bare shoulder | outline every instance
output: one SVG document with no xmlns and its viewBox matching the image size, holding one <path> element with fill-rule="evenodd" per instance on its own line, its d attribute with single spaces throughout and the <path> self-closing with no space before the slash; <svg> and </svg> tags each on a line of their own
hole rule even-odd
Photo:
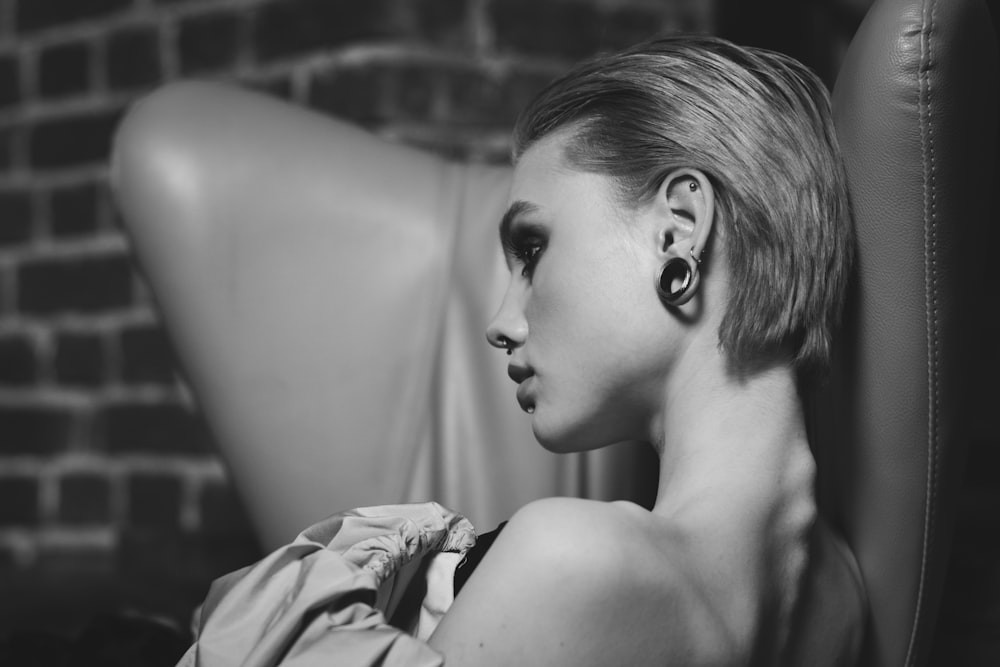
<svg viewBox="0 0 1000 667">
<path fill-rule="evenodd" d="M 494 548 L 499 558 L 506 557 L 548 581 L 571 580 L 578 594 L 616 595 L 637 585 L 644 587 L 669 581 L 671 563 L 656 547 L 648 512 L 631 503 L 611 503 L 571 498 L 548 498 L 527 504 L 513 516 Z"/>
<path fill-rule="evenodd" d="M 698 637 L 715 646 L 718 642 L 703 632 L 711 622 L 710 613 L 699 619 L 697 598 L 684 574 L 683 556 L 665 547 L 646 511 L 627 504 L 556 498 L 533 502 L 514 515 L 464 588 L 429 642 L 445 654 L 449 666 L 476 665 L 581 665 L 669 663 L 671 653 L 684 654 L 698 653 Z"/>
<path fill-rule="evenodd" d="M 530 503 L 519 510 L 511 519 L 504 534 L 515 546 L 524 547 L 541 557 L 552 556 L 570 557 L 577 566 L 604 565 L 602 558 L 615 557 L 635 548 L 633 540 L 645 537 L 644 515 L 649 513 L 637 506 L 626 503 L 612 503 L 572 498 L 547 498 Z"/>
</svg>

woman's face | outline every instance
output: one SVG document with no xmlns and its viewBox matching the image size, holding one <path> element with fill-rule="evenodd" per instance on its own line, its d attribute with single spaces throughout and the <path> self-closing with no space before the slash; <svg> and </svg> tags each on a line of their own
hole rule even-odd
<svg viewBox="0 0 1000 667">
<path fill-rule="evenodd" d="M 502 304 L 488 329 L 488 337 L 495 346 L 511 340 L 509 375 L 518 382 L 517 399 L 523 409 L 532 413 L 534 434 L 542 445 L 554 451 L 581 451 L 624 440 L 648 438 L 654 412 L 662 406 L 663 385 L 676 328 L 655 294 L 655 276 L 662 259 L 657 251 L 657 202 L 634 211 L 620 206 L 611 177 L 572 169 L 562 159 L 562 139 L 557 136 L 539 141 L 523 154 L 515 169 L 509 208 L 500 228 L 511 279 Z"/>
</svg>

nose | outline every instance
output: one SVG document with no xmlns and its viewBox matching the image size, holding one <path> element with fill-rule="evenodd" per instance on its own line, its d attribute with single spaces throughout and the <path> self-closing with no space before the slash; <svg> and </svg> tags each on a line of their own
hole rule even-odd
<svg viewBox="0 0 1000 667">
<path fill-rule="evenodd" d="M 512 285 L 505 294 L 499 309 L 490 322 L 486 331 L 486 335 L 490 344 L 496 348 L 511 350 L 524 344 L 528 334 L 528 327 L 521 302 L 521 297 L 517 294 L 518 290 Z"/>
</svg>

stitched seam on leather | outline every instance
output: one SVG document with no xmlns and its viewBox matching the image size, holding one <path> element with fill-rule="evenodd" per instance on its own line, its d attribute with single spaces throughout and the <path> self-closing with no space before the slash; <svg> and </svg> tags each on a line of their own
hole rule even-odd
<svg viewBox="0 0 1000 667">
<path fill-rule="evenodd" d="M 916 659 L 918 635 L 922 614 L 933 528 L 933 512 L 936 481 L 938 450 L 937 442 L 938 372 L 937 332 L 938 326 L 936 283 L 937 257 L 935 163 L 933 126 L 930 111 L 931 81 L 930 73 L 933 62 L 934 0 L 927 0 L 922 10 L 919 109 L 923 160 L 925 271 L 925 300 L 928 355 L 928 425 L 926 498 L 920 572 L 916 603 L 905 665 L 913 665 Z"/>
</svg>

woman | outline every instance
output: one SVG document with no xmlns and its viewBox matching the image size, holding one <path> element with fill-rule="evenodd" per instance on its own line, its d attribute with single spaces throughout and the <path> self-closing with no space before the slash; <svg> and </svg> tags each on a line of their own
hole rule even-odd
<svg viewBox="0 0 1000 667">
<path fill-rule="evenodd" d="M 636 505 L 560 498 L 533 502 L 511 518 L 457 597 L 437 606 L 446 612 L 427 641 L 450 665 L 704 665 L 849 664 L 856 653 L 864 605 L 849 555 L 817 518 L 813 497 L 814 464 L 806 436 L 798 379 L 825 366 L 850 269 L 853 244 L 848 199 L 825 89 L 810 71 L 786 57 L 706 37 L 659 39 L 582 65 L 549 86 L 521 117 L 515 131 L 514 180 L 500 235 L 510 270 L 509 289 L 487 333 L 490 342 L 510 355 L 509 372 L 539 443 L 556 452 L 584 451 L 626 440 L 648 441 L 660 455 L 660 488 L 651 512 Z M 250 575 L 261 586 L 271 585 L 276 560 Z M 310 528 L 315 543 L 330 542 Z"/>
<path fill-rule="evenodd" d="M 660 454 L 660 482 L 655 506 L 648 512 L 634 505 L 559 498 L 532 503 L 513 517 L 430 640 L 453 664 L 777 664 L 809 557 L 809 535 L 816 518 L 812 488 L 814 464 L 806 438 L 797 375 L 825 364 L 850 268 L 852 240 L 846 187 L 824 89 L 816 77 L 792 59 L 707 38 L 657 40 L 583 65 L 550 86 L 522 116 L 515 131 L 515 170 L 510 205 L 499 230 L 511 270 L 510 286 L 487 335 L 494 346 L 506 349 L 521 408 L 531 413 L 536 439 L 553 452 L 583 451 L 625 440 L 648 441 Z"/>
</svg>

